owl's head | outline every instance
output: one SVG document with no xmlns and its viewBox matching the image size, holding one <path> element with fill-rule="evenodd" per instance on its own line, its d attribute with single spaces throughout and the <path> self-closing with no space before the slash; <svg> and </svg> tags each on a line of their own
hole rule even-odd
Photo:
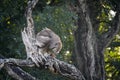
<svg viewBox="0 0 120 80">
<path fill-rule="evenodd" d="M 57 54 L 61 51 L 62 47 L 62 43 L 60 42 L 55 42 L 57 43 L 52 43 L 54 44 L 50 45 L 50 49 L 52 49 L 52 51 L 56 54 Z"/>
</svg>

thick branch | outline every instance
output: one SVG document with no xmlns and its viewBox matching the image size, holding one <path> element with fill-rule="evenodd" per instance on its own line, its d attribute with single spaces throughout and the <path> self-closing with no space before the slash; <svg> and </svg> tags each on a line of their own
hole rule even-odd
<svg viewBox="0 0 120 80">
<path fill-rule="evenodd" d="M 35 66 L 33 62 L 30 60 L 26 60 L 18 59 L 10 58 L 8 59 L 0 59 L 0 64 L 5 63 L 10 63 L 8 64 L 12 63 L 13 64 L 14 62 L 15 65 L 24 66 L 32 67 Z"/>
<path fill-rule="evenodd" d="M 116 13 L 116 15 L 112 21 L 111 26 L 111 27 L 106 33 L 102 34 L 101 39 L 100 39 L 102 43 L 101 42 L 101 47 L 105 48 L 107 45 L 108 47 L 108 45 L 117 33 L 119 32 L 120 28 L 120 13 Z"/>
<path fill-rule="evenodd" d="M 98 28 L 100 27 L 98 27 L 100 23 L 98 22 L 100 22 L 96 17 L 100 14 L 101 10 L 101 2 L 100 1 L 102 0 L 86 0 L 88 8 L 88 10 L 87 10 L 90 16 L 91 22 L 95 32 L 98 32 Z M 99 6 L 99 7 L 98 8 L 98 6 Z"/>
<path fill-rule="evenodd" d="M 27 6 L 25 14 L 27 22 L 27 26 L 31 32 L 32 30 L 33 32 L 30 33 L 34 33 L 34 26 L 34 22 L 32 18 L 32 10 L 35 6 L 38 1 L 39 0 L 31 0 L 33 1 L 28 1 L 28 6 Z"/>
<path fill-rule="evenodd" d="M 21 69 L 21 68 L 14 66 L 13 66 L 9 64 L 5 64 L 4 70 L 5 69 L 8 73 L 9 75 L 15 79 L 20 80 L 39 80 L 37 79 L 26 72 Z"/>
<path fill-rule="evenodd" d="M 27 22 L 27 28 L 23 29 L 26 30 L 27 34 L 29 34 L 30 42 L 34 42 L 35 37 L 34 26 L 34 22 L 32 16 L 32 10 L 35 6 L 38 1 L 39 0 L 31 0 L 33 1 L 28 1 L 28 6 L 27 6 L 25 14 Z M 24 41 L 24 40 L 23 39 L 23 41 Z"/>
<path fill-rule="evenodd" d="M 79 7 L 78 16 L 79 17 L 78 20 L 78 28 L 75 33 L 75 45 L 76 49 L 75 47 L 76 59 L 78 60 L 76 60 L 80 70 L 81 70 L 82 74 L 84 75 L 86 79 L 92 80 L 96 77 L 93 75 L 96 75 L 94 74 L 98 72 L 95 70 L 96 66 L 95 60 L 96 54 L 95 56 L 96 52 L 96 39 L 95 32 L 94 32 L 92 23 L 90 17 L 88 10 L 88 6 L 86 2 L 86 0 L 76 0 L 78 1 L 77 6 Z"/>
<path fill-rule="evenodd" d="M 70 64 L 64 62 L 54 58 L 54 59 L 51 57 L 47 57 L 49 58 L 45 58 L 47 59 L 47 63 L 40 66 L 46 66 L 44 68 L 51 70 L 52 67 L 57 72 L 62 75 L 69 78 L 76 80 L 85 80 L 83 76 L 79 70 L 74 66 Z M 5 67 L 9 72 L 10 74 L 11 70 L 13 74 L 14 73 L 20 77 L 21 77 L 21 75 L 23 80 L 27 80 L 23 78 L 23 76 L 24 76 L 28 73 L 25 74 L 24 70 L 23 72 L 20 68 L 16 67 L 18 68 L 13 67 L 16 65 L 18 66 L 22 66 L 33 67 L 35 66 L 33 62 L 30 60 L 24 60 L 11 58 L 9 59 L 0 59 L 0 64 L 5 64 L 5 66 L 4 66 L 0 65 L 3 66 L 0 68 Z M 10 65 L 9 64 L 15 65 L 10 67 L 12 67 L 12 69 L 16 70 L 14 69 L 19 69 L 18 71 L 14 72 L 16 71 L 13 72 L 10 68 L 6 67 L 6 65 Z M 20 73 L 19 71 L 20 70 L 22 71 Z M 34 77 L 33 80 L 35 79 Z"/>
<path fill-rule="evenodd" d="M 30 61 L 27 61 L 27 62 L 25 60 L 22 60 L 20 63 L 17 63 L 18 62 L 18 59 L 13 59 L 14 61 L 11 61 L 9 62 L 9 59 L 3 59 L 3 57 L 1 57 L 1 55 L 0 55 L 0 68 L 2 68 L 3 67 L 11 77 L 18 80 L 38 80 L 35 77 L 31 76 L 31 75 L 24 71 L 20 67 L 16 67 L 15 65 L 13 66 L 13 64 L 10 64 L 11 62 L 15 62 L 15 64 L 21 64 L 21 66 L 25 66 L 26 65 L 26 66 L 31 66 L 35 64 L 32 64 L 33 62 Z M 7 62 L 9 62 L 9 64 L 3 64 Z M 17 60 L 16 62 L 15 60 Z"/>
<path fill-rule="evenodd" d="M 58 61 L 60 70 L 59 73 L 64 76 L 68 77 L 75 80 L 85 80 L 85 79 L 81 72 L 74 66 L 70 64 L 68 64 L 62 61 Z"/>
</svg>

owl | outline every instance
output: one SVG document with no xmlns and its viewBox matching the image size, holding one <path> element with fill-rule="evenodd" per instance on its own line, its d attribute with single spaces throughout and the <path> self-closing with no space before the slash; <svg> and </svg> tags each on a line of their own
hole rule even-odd
<svg viewBox="0 0 120 80">
<path fill-rule="evenodd" d="M 41 49 L 43 54 L 46 53 L 53 57 L 54 57 L 61 51 L 62 47 L 62 43 L 60 37 L 56 34 L 50 29 L 48 28 L 44 28 L 44 29 L 37 33 L 36 38 L 36 45 L 37 45 L 39 49 Z"/>
</svg>

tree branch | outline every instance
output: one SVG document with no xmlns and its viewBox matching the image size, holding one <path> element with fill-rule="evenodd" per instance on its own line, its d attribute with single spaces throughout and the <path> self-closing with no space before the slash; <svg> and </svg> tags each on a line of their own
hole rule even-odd
<svg viewBox="0 0 120 80">
<path fill-rule="evenodd" d="M 120 28 L 120 13 L 116 13 L 116 15 L 112 21 L 111 26 L 111 27 L 106 33 L 102 34 L 101 39 L 100 39 L 102 43 L 100 43 L 103 48 L 109 45 L 109 44 L 116 34 L 119 32 Z"/>
<path fill-rule="evenodd" d="M 32 18 L 32 10 L 35 6 L 37 4 L 38 0 L 31 0 L 33 1 L 28 1 L 28 6 L 27 6 L 25 14 L 27 22 L 27 30 L 29 31 L 29 35 L 34 38 L 35 37 L 34 28 L 34 22 Z"/>
<path fill-rule="evenodd" d="M 96 66 L 98 63 L 96 65 L 96 56 L 97 58 L 96 54 L 97 50 L 96 52 L 96 37 L 93 27 L 91 20 L 90 15 L 88 11 L 88 7 L 87 2 L 86 0 L 77 0 L 77 6 L 79 7 L 78 10 L 79 8 L 78 15 L 78 28 L 75 33 L 75 47 L 76 47 L 75 49 L 77 65 L 78 65 L 80 70 L 81 70 L 83 75 L 84 75 L 86 79 L 90 79 L 91 80 L 95 78 L 95 73 L 97 73 L 96 69 L 95 71 L 96 67 Z M 82 49 L 77 49 L 80 48 Z M 82 63 L 84 64 L 81 64 Z M 90 65 L 87 65 L 88 64 Z"/>
<path fill-rule="evenodd" d="M 17 64 L 19 63 L 17 63 L 18 61 L 18 60 L 17 58 L 16 60 L 17 60 L 17 61 L 16 61 L 15 60 L 16 59 L 13 59 L 14 61 L 12 61 L 11 60 L 9 64 L 5 62 L 9 62 L 9 60 L 10 59 L 4 59 L 3 56 L 2 58 L 0 54 L 0 70 L 3 66 L 3 70 L 4 68 L 10 76 L 15 79 L 20 80 L 39 80 L 37 79 L 28 73 L 24 71 L 19 67 L 15 66 L 16 65 L 13 66 L 12 62 L 15 62 Z M 20 64 L 21 64 L 22 67 L 22 65 L 26 66 L 24 65 L 28 66 L 35 65 L 31 63 L 34 63 L 30 61 L 27 61 L 27 65 L 25 60 L 23 60 L 23 61 L 20 61 L 22 62 L 18 64 Z"/>
<path fill-rule="evenodd" d="M 37 79 L 26 72 L 24 71 L 19 67 L 14 66 L 9 64 L 5 64 L 4 68 L 10 76 L 14 78 L 14 79 L 21 80 L 39 80 Z"/>
<path fill-rule="evenodd" d="M 56 73 L 58 73 L 64 76 L 65 77 L 67 77 L 71 79 L 78 80 L 85 80 L 83 76 L 79 70 L 74 66 L 63 61 L 61 61 L 55 58 L 49 57 L 47 59 L 47 63 L 43 65 L 40 66 L 45 66 L 42 68 L 49 69 L 51 72 L 51 70 L 53 67 L 55 71 L 56 69 Z M 30 60 L 26 60 L 18 59 L 11 58 L 7 59 L 0 59 L 0 65 L 1 63 L 0 67 L 2 68 L 4 67 L 8 72 L 9 73 L 13 73 L 11 74 L 10 75 L 19 80 L 21 79 L 24 80 L 29 79 L 26 77 L 33 78 L 33 80 L 35 80 L 35 78 L 33 77 L 29 77 L 30 75 L 22 70 L 18 67 L 15 67 L 15 65 L 23 67 L 24 66 L 31 67 L 35 67 L 35 64 Z M 31 78 L 30 80 L 32 80 Z M 16 70 L 18 71 L 15 71 Z"/>
<path fill-rule="evenodd" d="M 9 64 L 13 63 L 11 64 L 15 63 L 13 64 L 20 66 L 25 66 L 32 67 L 36 65 L 30 60 L 25 60 L 12 58 L 8 58 L 10 59 L 0 59 L 0 64 L 5 64 L 5 63 Z M 2 67 L 1 66 L 1 68 L 2 68 Z"/>
</svg>

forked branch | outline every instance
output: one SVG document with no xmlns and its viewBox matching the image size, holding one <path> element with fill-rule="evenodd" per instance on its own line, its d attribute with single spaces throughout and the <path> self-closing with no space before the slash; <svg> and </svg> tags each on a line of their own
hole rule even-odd
<svg viewBox="0 0 120 80">
<path fill-rule="evenodd" d="M 111 27 L 106 33 L 102 34 L 101 39 L 99 40 L 103 40 L 101 42 L 103 43 L 101 43 L 103 48 L 107 46 L 109 46 L 107 45 L 111 42 L 112 38 L 114 38 L 115 35 L 119 32 L 120 28 L 120 13 L 116 13 L 116 15 L 112 21 L 111 23 Z"/>
</svg>

